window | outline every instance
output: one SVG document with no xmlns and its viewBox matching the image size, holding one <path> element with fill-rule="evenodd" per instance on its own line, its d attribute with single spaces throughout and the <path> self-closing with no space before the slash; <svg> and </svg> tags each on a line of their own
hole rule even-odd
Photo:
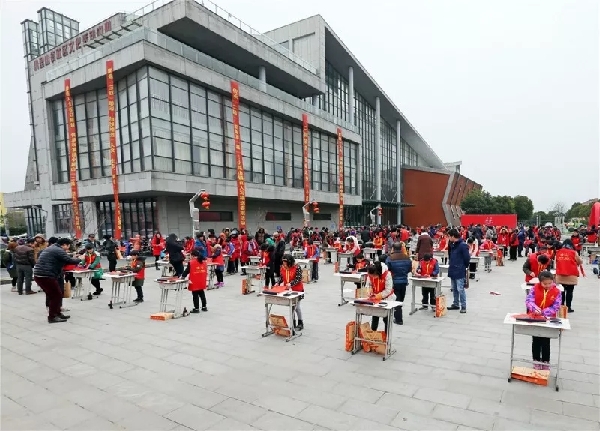
<svg viewBox="0 0 600 431">
<path fill-rule="evenodd" d="M 125 200 L 120 202 L 121 208 L 122 224 L 122 239 L 127 240 L 138 234 L 149 239 L 158 228 L 158 209 L 155 199 L 137 199 L 135 200 Z M 99 236 L 107 234 L 114 234 L 114 201 L 96 202 L 97 210 Z"/>
<path fill-rule="evenodd" d="M 233 211 L 205 211 L 201 210 L 199 213 L 199 222 L 233 222 Z"/>
<path fill-rule="evenodd" d="M 54 226 L 54 231 L 58 233 L 70 233 L 74 232 L 72 208 L 72 204 L 62 204 L 53 206 Z M 85 230 L 85 219 L 84 214 L 83 203 L 80 203 L 79 206 L 81 225 L 82 224 L 81 228 Z"/>
<path fill-rule="evenodd" d="M 267 212 L 265 216 L 265 221 L 291 221 L 292 219 L 292 215 L 291 213 L 279 212 Z"/>
<path fill-rule="evenodd" d="M 332 220 L 332 214 L 330 213 L 313 213 L 312 215 L 312 219 L 315 221 L 328 221 Z"/>
</svg>

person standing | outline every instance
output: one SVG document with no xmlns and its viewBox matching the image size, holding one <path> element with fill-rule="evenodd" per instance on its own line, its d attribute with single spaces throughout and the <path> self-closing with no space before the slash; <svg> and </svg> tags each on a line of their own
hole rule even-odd
<svg viewBox="0 0 600 431">
<path fill-rule="evenodd" d="M 31 290 L 32 284 L 33 269 L 36 263 L 34 247 L 35 239 L 29 238 L 25 243 L 17 246 L 14 250 L 13 254 L 17 272 L 17 290 L 20 296 L 23 294 L 23 284 L 25 284 L 25 295 L 31 295 L 37 293 L 37 292 Z"/>
<path fill-rule="evenodd" d="M 161 233 L 157 231 L 154 235 L 151 240 L 151 244 L 152 254 L 155 259 L 155 270 L 159 270 L 158 262 L 161 254 L 164 248 L 164 241 Z"/>
<path fill-rule="evenodd" d="M 451 280 L 451 287 L 453 294 L 453 303 L 447 310 L 460 310 L 460 313 L 466 313 L 466 294 L 465 290 L 466 272 L 470 262 L 470 258 L 469 249 L 462 239 L 460 233 L 454 228 L 449 231 L 449 262 L 448 275 Z"/>
<path fill-rule="evenodd" d="M 103 236 L 105 240 L 103 244 L 103 248 L 106 252 L 107 258 L 109 265 L 109 269 L 108 267 L 109 272 L 113 272 L 116 270 L 117 260 L 117 249 L 118 245 L 112 238 L 112 234 L 107 234 Z"/>
<path fill-rule="evenodd" d="M 556 284 L 562 284 L 565 293 L 561 300 L 563 305 L 566 304 L 569 313 L 573 313 L 572 303 L 574 288 L 578 283 L 579 269 L 583 262 L 581 258 L 575 250 L 571 239 L 565 239 L 562 247 L 557 251 L 555 256 L 556 260 Z"/>
<path fill-rule="evenodd" d="M 408 282 L 408 275 L 412 270 L 412 262 L 406 251 L 404 243 L 398 242 L 392 243 L 392 252 L 386 260 L 385 263 L 392 275 L 393 289 L 396 297 L 396 301 L 403 302 L 406 294 L 406 290 Z M 403 325 L 403 319 L 402 306 L 394 308 L 394 324 Z"/>
<path fill-rule="evenodd" d="M 67 238 L 59 238 L 57 243 L 47 248 L 41 255 L 33 270 L 35 282 L 39 285 L 46 294 L 48 301 L 48 323 L 55 323 L 66 322 L 69 317 L 61 313 L 62 294 L 58 280 L 62 273 L 64 265 L 76 265 L 80 263 L 80 259 L 76 258 L 71 258 L 67 253 L 71 245 L 71 240 Z"/>
<path fill-rule="evenodd" d="M 103 288 L 101 288 L 100 283 L 102 279 L 103 274 L 103 270 L 101 264 L 100 254 L 94 250 L 93 244 L 88 242 L 85 247 L 84 264 L 86 269 L 95 270 L 90 281 L 92 285 L 96 289 L 93 295 L 98 296 L 103 292 Z"/>
<path fill-rule="evenodd" d="M 509 250 L 509 260 L 512 261 L 517 261 L 517 255 L 519 244 L 518 232 L 515 228 L 510 235 Z"/>
<path fill-rule="evenodd" d="M 183 274 L 184 270 L 183 264 L 184 260 L 183 250 L 183 246 L 177 241 L 177 236 L 173 233 L 168 236 L 166 243 L 166 252 L 169 256 L 169 262 L 173 267 L 175 275 L 179 277 Z M 206 247 L 203 251 L 199 250 L 203 257 L 206 257 Z"/>
<path fill-rule="evenodd" d="M 143 287 L 144 282 L 145 278 L 145 258 L 139 255 L 139 251 L 135 250 L 130 253 L 131 259 L 127 266 L 127 270 L 132 271 L 135 275 L 134 280 L 132 284 L 136 291 L 136 299 L 132 302 L 139 303 L 144 302 Z"/>
<path fill-rule="evenodd" d="M 14 259 L 14 250 L 17 246 L 17 241 L 10 241 L 4 254 L 2 258 L 2 263 L 5 267 L 11 279 L 12 288 L 11 292 L 17 292 L 17 288 L 18 274 L 16 266 Z"/>
<path fill-rule="evenodd" d="M 189 282 L 188 289 L 192 292 L 193 302 L 193 308 L 190 312 L 196 314 L 200 312 L 200 300 L 204 312 L 208 311 L 205 291 L 207 287 L 207 277 L 208 269 L 206 260 L 199 250 L 196 249 L 191 252 L 191 258 L 184 272 L 182 273 L 181 278 L 186 278 L 189 274 Z"/>
<path fill-rule="evenodd" d="M 371 293 L 370 297 L 377 300 L 386 300 L 393 292 L 393 281 L 392 276 L 386 265 L 378 261 L 368 268 L 368 274 L 365 287 Z M 372 316 L 371 327 L 373 331 L 377 330 L 379 322 L 379 316 Z M 388 325 L 388 321 L 387 317 L 383 318 L 385 331 L 387 334 Z"/>
<path fill-rule="evenodd" d="M 415 251 L 417 255 L 417 260 L 419 261 L 423 260 L 425 254 L 429 254 L 433 255 L 433 241 L 429 234 L 424 230 L 418 238 L 416 246 Z"/>
</svg>

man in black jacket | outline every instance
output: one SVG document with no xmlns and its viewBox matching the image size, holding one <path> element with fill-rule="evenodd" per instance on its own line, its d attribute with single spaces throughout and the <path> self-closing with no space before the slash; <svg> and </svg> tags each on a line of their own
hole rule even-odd
<svg viewBox="0 0 600 431">
<path fill-rule="evenodd" d="M 116 270 L 117 258 L 117 248 L 118 246 L 116 242 L 112 239 L 112 235 L 108 234 L 104 236 L 104 240 L 103 247 L 106 253 L 109 264 L 109 272 L 112 272 Z"/>
<path fill-rule="evenodd" d="M 54 323 L 65 322 L 70 316 L 63 315 L 61 312 L 61 305 L 62 293 L 59 284 L 58 279 L 61 275 L 64 266 L 68 264 L 80 264 L 80 259 L 69 257 L 66 251 L 71 247 L 71 240 L 67 238 L 61 238 L 53 245 L 44 250 L 34 268 L 34 278 L 36 282 L 43 290 L 46 294 L 49 307 L 48 323 Z"/>
<path fill-rule="evenodd" d="M 17 288 L 19 295 L 23 295 L 23 283 L 25 283 L 25 294 L 28 295 L 38 293 L 31 290 L 32 284 L 33 267 L 35 266 L 35 253 L 33 247 L 35 240 L 34 238 L 29 238 L 25 244 L 18 245 L 13 252 L 13 256 L 17 271 Z"/>
</svg>

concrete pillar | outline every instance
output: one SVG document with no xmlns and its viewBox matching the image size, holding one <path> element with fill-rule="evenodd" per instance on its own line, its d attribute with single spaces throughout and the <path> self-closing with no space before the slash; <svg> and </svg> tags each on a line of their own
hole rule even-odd
<svg viewBox="0 0 600 431">
<path fill-rule="evenodd" d="M 348 102 L 348 110 L 349 122 L 353 125 L 355 125 L 354 106 L 354 80 L 353 67 L 348 67 L 348 83 L 349 87 L 348 94 L 349 101 Z"/>
<path fill-rule="evenodd" d="M 397 182 L 396 186 L 398 207 L 397 216 L 397 224 L 401 224 L 402 215 L 401 214 L 402 190 L 402 154 L 401 131 L 401 121 L 397 119 L 396 129 L 397 137 L 396 144 L 397 148 L 396 155 L 396 168 Z"/>
<path fill-rule="evenodd" d="M 259 73 L 260 89 L 261 91 L 266 92 L 266 70 L 264 66 L 259 66 Z"/>
<path fill-rule="evenodd" d="M 319 104 L 319 96 L 317 95 L 313 95 L 312 98 L 312 105 L 318 108 Z"/>
<path fill-rule="evenodd" d="M 376 199 L 379 203 L 381 200 L 381 180 L 382 176 L 381 171 L 381 166 L 382 162 L 381 155 L 381 117 L 380 98 L 376 96 L 375 103 L 376 115 L 375 122 L 375 139 L 376 165 L 375 163 L 376 171 Z M 378 214 L 377 219 L 377 224 L 381 224 L 381 218 Z"/>
</svg>

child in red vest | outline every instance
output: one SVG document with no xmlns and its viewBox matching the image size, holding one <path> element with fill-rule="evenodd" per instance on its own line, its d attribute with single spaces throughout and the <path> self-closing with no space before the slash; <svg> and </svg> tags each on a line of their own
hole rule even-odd
<svg viewBox="0 0 600 431">
<path fill-rule="evenodd" d="M 539 275 L 539 283 L 532 288 L 526 298 L 526 306 L 529 313 L 536 315 L 541 315 L 550 318 L 557 317 L 562 301 L 561 293 L 554 283 L 552 274 L 548 271 L 542 271 Z M 532 353 L 534 364 L 534 369 L 549 370 L 550 356 L 550 339 L 545 337 L 534 337 L 532 339 Z"/>
<path fill-rule="evenodd" d="M 425 253 L 417 268 L 417 274 L 426 277 L 437 277 L 439 273 L 439 265 L 436 259 L 431 254 Z M 422 287 L 422 305 L 421 310 L 424 310 L 428 308 L 428 302 L 434 312 L 435 310 L 436 301 L 435 294 L 435 288 L 427 287 Z"/>
<path fill-rule="evenodd" d="M 302 281 L 302 269 L 295 263 L 295 259 L 289 254 L 285 254 L 282 259 L 282 265 L 280 271 L 281 280 L 279 284 L 295 292 L 304 292 L 304 287 Z M 304 329 L 302 310 L 300 305 L 302 300 L 301 298 L 294 308 L 293 312 L 297 319 L 297 324 L 294 320 L 293 325 L 295 329 L 300 331 Z"/>
<path fill-rule="evenodd" d="M 319 277 L 319 273 L 318 269 L 320 253 L 319 247 L 311 240 L 308 240 L 307 244 L 304 251 L 306 259 L 314 259 L 312 262 L 312 281 L 317 282 Z"/>
<path fill-rule="evenodd" d="M 130 253 L 131 259 L 126 269 L 133 272 L 135 276 L 132 286 L 136 289 L 137 297 L 133 302 L 139 303 L 144 302 L 143 295 L 143 286 L 145 278 L 145 258 L 140 256 L 138 250 L 132 250 Z"/>
<path fill-rule="evenodd" d="M 194 308 L 191 311 L 191 313 L 199 313 L 200 309 L 200 300 L 202 305 L 202 311 L 208 311 L 205 293 L 207 286 L 207 282 L 208 268 L 205 259 L 198 250 L 194 250 L 190 253 L 192 257 L 181 277 L 184 278 L 189 275 L 189 282 L 188 289 L 192 292 Z"/>
<path fill-rule="evenodd" d="M 393 282 L 391 272 L 381 262 L 377 261 L 368 268 L 368 274 L 365 287 L 370 290 L 372 298 L 378 300 L 385 300 L 393 294 Z M 371 329 L 376 332 L 379 322 L 379 317 L 373 315 L 371 323 Z M 388 319 L 384 317 L 385 332 L 387 333 L 388 323 Z"/>
</svg>

